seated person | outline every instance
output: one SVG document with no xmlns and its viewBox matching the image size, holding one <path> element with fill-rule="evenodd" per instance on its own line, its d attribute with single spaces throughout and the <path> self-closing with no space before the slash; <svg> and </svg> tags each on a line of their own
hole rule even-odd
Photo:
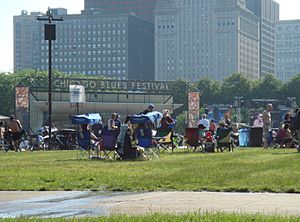
<svg viewBox="0 0 300 222">
<path fill-rule="evenodd" d="M 223 136 L 228 135 L 228 133 L 224 134 L 224 132 L 226 132 L 230 131 L 230 139 L 232 142 L 232 128 L 228 128 L 224 120 L 223 120 L 219 122 L 216 133 L 215 138 L 218 140 L 222 139 Z"/>
<path fill-rule="evenodd" d="M 291 120 L 292 116 L 290 112 L 286 113 L 283 119 L 283 124 L 287 124 L 285 123 L 291 124 Z"/>
<path fill-rule="evenodd" d="M 231 122 L 229 114 L 225 114 L 224 118 L 225 126 L 228 128 L 232 127 L 231 126 Z"/>
<path fill-rule="evenodd" d="M 214 135 L 216 131 L 217 125 L 216 127 L 215 121 L 216 120 L 212 119 L 210 121 L 209 131 Z"/>
<path fill-rule="evenodd" d="M 258 114 L 256 119 L 255 120 L 253 124 L 253 127 L 257 127 L 257 128 L 261 127 L 262 128 L 263 127 L 262 114 L 260 114 L 262 113 Z"/>
<path fill-rule="evenodd" d="M 206 128 L 203 124 L 199 124 L 198 127 L 198 140 L 201 145 L 205 140 L 206 136 Z"/>
<path fill-rule="evenodd" d="M 86 136 L 88 135 L 90 140 L 90 144 L 92 144 L 94 148 L 96 148 L 97 157 L 99 155 L 100 147 L 100 141 L 101 139 L 96 136 L 95 135 L 95 134 L 90 131 L 89 126 L 88 124 L 81 124 L 81 131 L 79 131 L 79 140 L 83 140 L 87 139 Z M 80 141 L 79 144 L 80 146 Z"/>
<path fill-rule="evenodd" d="M 206 140 L 204 141 L 209 142 L 215 142 L 215 140 L 212 132 L 211 131 L 207 131 L 209 132 L 206 132 Z"/>
<path fill-rule="evenodd" d="M 163 116 L 160 122 L 162 130 L 163 129 L 169 129 L 172 124 L 174 124 L 174 120 L 170 117 L 169 110 L 164 110 L 163 112 Z"/>
<path fill-rule="evenodd" d="M 286 147 L 290 147 L 288 148 L 292 147 L 292 137 L 291 133 L 289 129 L 290 125 L 286 123 L 285 125 L 284 123 L 284 127 L 279 130 L 277 134 L 276 141 L 278 143 L 279 143 L 281 148 Z"/>
<path fill-rule="evenodd" d="M 91 128 L 96 137 L 100 137 L 102 129 L 103 129 L 103 125 L 101 121 L 100 121 L 97 123 L 93 124 Z"/>
<path fill-rule="evenodd" d="M 232 129 L 231 127 L 232 131 L 231 134 L 231 138 L 233 142 L 233 144 L 235 147 L 238 143 L 239 135 L 239 131 L 238 133 L 239 128 L 238 124 L 232 124 Z"/>
<path fill-rule="evenodd" d="M 143 111 L 139 113 L 140 115 L 144 114 L 144 115 L 150 112 L 153 112 L 154 108 L 154 105 L 153 104 L 149 104 L 149 106 Z"/>
</svg>

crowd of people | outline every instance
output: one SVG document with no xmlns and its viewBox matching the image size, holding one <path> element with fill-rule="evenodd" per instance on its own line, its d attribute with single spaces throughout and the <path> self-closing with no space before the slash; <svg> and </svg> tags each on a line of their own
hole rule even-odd
<svg viewBox="0 0 300 222">
<path fill-rule="evenodd" d="M 290 112 L 286 113 L 278 129 L 273 128 L 272 116 L 271 114 L 273 110 L 273 105 L 269 103 L 266 105 L 265 110 L 261 113 L 257 114 L 256 118 L 253 123 L 253 128 L 262 128 L 262 146 L 266 149 L 272 147 L 277 146 L 281 148 L 290 148 L 299 147 L 300 129 L 300 114 L 299 109 L 295 109 L 293 113 Z M 206 113 L 202 115 L 198 123 L 199 133 L 199 137 L 204 142 L 207 136 L 207 132 L 209 132 L 208 136 L 215 135 L 218 128 L 227 129 L 231 129 L 231 136 L 233 145 L 238 144 L 239 133 L 239 126 L 237 123 L 233 123 L 230 118 L 231 114 L 230 109 L 225 113 L 222 119 L 219 123 L 215 123 L 215 119 L 207 119 Z"/>
<path fill-rule="evenodd" d="M 237 145 L 238 139 L 238 125 L 233 123 L 231 120 L 230 116 L 232 115 L 232 110 L 229 108 L 227 112 L 225 112 L 225 113 L 222 120 L 218 123 L 216 123 L 214 119 L 208 119 L 206 114 L 202 114 L 201 118 L 198 123 L 198 134 L 200 142 L 201 143 L 212 142 L 217 143 L 218 138 L 217 131 L 218 129 L 225 130 L 230 130 L 230 136 L 231 142 L 233 146 Z"/>
<path fill-rule="evenodd" d="M 299 133 L 300 125 L 300 116 L 299 109 L 295 109 L 293 113 L 289 112 L 286 113 L 278 129 L 274 129 L 272 125 L 272 117 L 271 113 L 273 110 L 273 105 L 267 103 L 266 108 L 263 112 L 258 114 L 253 124 L 253 127 L 258 128 L 263 128 L 263 147 L 266 149 L 272 146 L 277 145 L 281 148 L 293 148 L 299 146 L 299 142 L 300 132 Z"/>
<path fill-rule="evenodd" d="M 84 131 L 89 131 L 91 135 L 90 137 L 92 145 L 94 144 L 99 153 L 101 141 L 101 133 L 108 133 L 115 136 L 117 146 L 117 150 L 119 154 L 128 157 L 135 156 L 136 148 L 133 143 L 135 139 L 135 130 L 130 121 L 132 116 L 127 116 L 123 123 L 120 119 L 120 115 L 116 113 L 112 113 L 109 118 L 106 125 L 99 124 L 95 124 L 90 126 L 82 123 L 81 130 Z M 171 118 L 169 110 L 163 110 L 161 118 L 157 127 L 160 129 L 167 129 L 176 122 Z M 154 111 L 155 105 L 151 104 L 145 109 L 136 115 L 145 115 L 149 113 Z M 146 127 L 153 128 L 152 126 L 144 126 Z"/>
<path fill-rule="evenodd" d="M 273 109 L 272 104 L 267 104 L 266 108 L 263 112 L 258 114 L 252 126 L 262 128 L 262 135 L 263 147 L 266 149 L 276 143 L 281 147 L 298 147 L 300 136 L 300 113 L 299 109 L 295 109 L 293 113 L 289 112 L 285 115 L 280 128 L 275 131 L 272 127 L 272 118 L 271 113 Z M 91 131 L 91 140 L 96 141 L 100 141 L 101 132 L 106 126 L 106 129 L 114 134 L 117 141 L 118 147 L 123 147 L 125 145 L 132 148 L 132 142 L 134 138 L 134 131 L 130 123 L 130 116 L 127 116 L 123 123 L 120 119 L 120 115 L 116 113 L 112 113 L 106 124 L 99 123 L 91 125 L 82 125 L 81 130 Z M 198 123 L 198 135 L 200 140 L 214 140 L 218 128 L 231 129 L 231 136 L 233 145 L 238 144 L 238 135 L 239 126 L 231 121 L 232 110 L 228 109 L 220 122 L 216 123 L 214 119 L 208 119 L 206 114 L 202 114 L 201 118 Z M 12 115 L 7 124 L 0 122 L 0 139 L 2 142 L 5 138 L 10 137 L 11 143 L 13 148 L 16 152 L 20 151 L 19 145 L 21 137 L 24 132 L 21 122 Z M 169 110 L 162 110 L 162 117 L 157 127 L 161 129 L 167 129 L 175 125 L 175 121 L 171 116 Z M 151 103 L 146 109 L 137 114 L 144 115 L 154 111 L 155 106 Z"/>
</svg>

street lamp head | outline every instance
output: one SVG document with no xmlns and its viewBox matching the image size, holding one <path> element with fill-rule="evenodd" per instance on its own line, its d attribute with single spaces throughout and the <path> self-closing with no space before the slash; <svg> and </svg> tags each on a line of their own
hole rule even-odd
<svg viewBox="0 0 300 222">
<path fill-rule="evenodd" d="M 46 12 L 46 16 L 50 18 L 53 18 L 53 14 L 50 9 L 50 7 L 48 7 L 48 10 Z"/>
</svg>

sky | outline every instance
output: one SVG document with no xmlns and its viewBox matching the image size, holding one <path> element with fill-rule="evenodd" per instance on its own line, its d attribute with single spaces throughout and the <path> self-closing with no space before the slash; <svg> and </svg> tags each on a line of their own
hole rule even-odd
<svg viewBox="0 0 300 222">
<path fill-rule="evenodd" d="M 8 0 L 1 6 L 0 11 L 0 25 L 1 29 L 0 42 L 0 72 L 7 71 L 13 72 L 13 15 L 20 15 L 22 10 L 27 10 L 28 12 L 37 11 L 46 12 L 49 5 L 51 8 L 62 7 L 68 9 L 68 14 L 78 14 L 84 7 L 84 0 Z M 300 15 L 299 11 L 300 7 L 300 0 L 276 0 L 280 5 L 280 20 L 296 19 L 300 19 Z"/>
</svg>

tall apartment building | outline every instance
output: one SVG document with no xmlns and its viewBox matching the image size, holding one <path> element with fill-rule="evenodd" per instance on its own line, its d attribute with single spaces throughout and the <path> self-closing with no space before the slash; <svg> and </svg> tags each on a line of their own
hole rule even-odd
<svg viewBox="0 0 300 222">
<path fill-rule="evenodd" d="M 275 59 L 276 61 L 275 54 L 275 25 L 279 20 L 279 4 L 273 0 L 246 0 L 246 4 L 247 8 L 257 15 L 260 20 L 260 27 L 259 25 L 260 31 L 260 76 L 264 76 L 266 74 L 270 73 L 275 74 Z"/>
<path fill-rule="evenodd" d="M 277 78 L 285 82 L 291 79 L 295 75 L 300 73 L 300 20 L 281 20 L 276 25 L 276 74 Z"/>
<path fill-rule="evenodd" d="M 88 11 L 91 10 L 101 10 L 118 13 L 132 13 L 136 14 L 136 16 L 143 18 L 149 21 L 153 22 L 153 13 L 156 3 L 160 0 L 85 0 L 84 3 L 84 9 Z"/>
<path fill-rule="evenodd" d="M 206 0 L 196 1 L 166 0 L 158 3 L 155 12 L 155 79 L 160 80 L 182 78 L 192 81 L 196 81 L 202 77 L 207 76 L 217 80 L 221 80 L 236 72 L 244 73 L 250 78 L 254 79 L 259 77 L 259 21 L 256 15 L 246 8 L 246 4 L 244 0 Z"/>
<path fill-rule="evenodd" d="M 77 73 L 108 77 L 118 79 L 127 79 L 150 80 L 154 80 L 154 27 L 153 23 L 147 21 L 128 14 L 119 14 L 103 13 L 99 14 L 88 13 L 72 15 L 68 15 L 66 10 L 60 9 L 61 10 L 53 9 L 57 16 L 63 16 L 64 22 L 58 22 L 56 26 L 57 40 L 53 42 L 52 61 L 53 69 L 67 73 Z M 44 41 L 44 27 L 43 22 L 35 20 L 40 13 L 33 13 L 29 14 L 24 11 L 21 16 L 14 16 L 14 67 L 15 71 L 26 69 L 48 70 L 48 41 Z"/>
<path fill-rule="evenodd" d="M 260 58 L 259 53 L 259 31 L 258 27 L 259 21 L 257 17 L 247 9 L 244 0 L 217 0 L 214 9 L 214 39 L 214 55 L 215 79 L 223 79 L 234 73 L 242 73 L 251 79 L 255 79 L 259 77 L 259 62 Z"/>
</svg>

